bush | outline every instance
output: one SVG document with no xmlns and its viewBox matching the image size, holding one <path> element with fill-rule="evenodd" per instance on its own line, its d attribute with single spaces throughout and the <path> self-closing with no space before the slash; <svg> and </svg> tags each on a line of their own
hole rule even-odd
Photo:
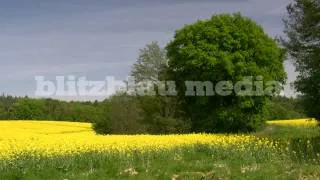
<svg viewBox="0 0 320 180">
<path fill-rule="evenodd" d="M 111 124 L 110 118 L 107 115 L 105 119 L 99 119 L 94 121 L 92 126 L 94 131 L 98 134 L 110 134 L 112 133 Z"/>
<path fill-rule="evenodd" d="M 307 116 L 304 112 L 302 105 L 301 107 L 302 101 L 300 98 L 291 98 L 279 96 L 280 97 L 275 97 L 268 102 L 266 106 L 267 114 L 266 120 L 278 120 L 295 119 L 306 118 Z"/>
<path fill-rule="evenodd" d="M 179 119 L 171 117 L 165 117 L 158 115 L 154 115 L 152 121 L 153 121 L 152 125 L 150 129 L 150 132 L 154 134 L 182 134 L 190 132 L 191 128 L 191 122 L 189 121 Z"/>
<path fill-rule="evenodd" d="M 142 112 L 140 108 L 137 100 L 135 97 L 124 94 L 118 94 L 111 97 L 108 102 L 108 105 L 105 110 L 108 118 L 96 120 L 94 123 L 94 128 L 97 133 L 110 134 L 135 134 L 146 133 L 146 125 L 142 123 L 143 117 Z"/>
</svg>

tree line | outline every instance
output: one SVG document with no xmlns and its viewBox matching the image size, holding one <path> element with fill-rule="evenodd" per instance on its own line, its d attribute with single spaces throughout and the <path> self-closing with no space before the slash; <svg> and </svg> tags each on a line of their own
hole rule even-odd
<svg viewBox="0 0 320 180">
<path fill-rule="evenodd" d="M 135 97 L 117 94 L 102 101 L 94 101 L 80 102 L 70 101 L 70 102 L 52 99 L 37 99 L 26 97 L 17 97 L 6 95 L 0 95 L 0 120 L 48 120 L 61 121 L 84 122 L 98 123 L 99 127 L 96 127 L 96 130 L 101 133 L 151 133 L 155 134 L 172 133 L 185 133 L 191 131 L 191 121 L 187 122 L 174 118 L 174 106 L 160 106 L 162 102 L 157 98 L 149 96 L 144 96 L 139 98 Z M 303 118 L 306 116 L 303 111 L 299 98 L 291 98 L 279 96 L 273 99 L 268 106 L 268 114 L 266 120 Z"/>
<path fill-rule="evenodd" d="M 26 97 L 16 97 L 8 95 L 2 95 L 0 98 L 0 119 L 3 120 L 45 120 L 68 121 L 91 122 L 104 116 L 103 112 L 103 108 L 105 101 L 100 102 L 94 101 L 96 102 L 81 102 L 69 101 L 71 102 L 57 100 L 53 99 L 38 99 Z"/>
</svg>

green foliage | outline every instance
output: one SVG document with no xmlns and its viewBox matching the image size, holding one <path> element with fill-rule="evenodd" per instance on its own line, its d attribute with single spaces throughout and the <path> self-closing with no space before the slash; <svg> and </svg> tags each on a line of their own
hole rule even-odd
<svg viewBox="0 0 320 180">
<path fill-rule="evenodd" d="M 282 39 L 283 46 L 285 46 L 296 67 L 296 69 L 299 73 L 294 84 L 297 91 L 303 95 L 303 102 L 307 114 L 311 117 L 319 116 L 320 109 L 320 105 L 319 101 L 320 97 L 320 58 L 320 30 L 319 26 L 320 22 L 320 2 L 317 0 L 296 0 L 287 7 L 288 16 L 284 19 L 286 39 Z"/>
<path fill-rule="evenodd" d="M 158 115 L 154 115 L 152 121 L 152 128 L 151 132 L 154 134 L 182 134 L 190 132 L 191 127 L 191 123 L 188 121 L 176 118 L 170 117 L 166 117 Z"/>
<path fill-rule="evenodd" d="M 166 68 L 168 59 L 167 61 L 166 53 L 165 49 L 161 48 L 156 41 L 154 41 L 149 44 L 148 44 L 143 48 L 139 50 L 139 56 L 136 62 L 133 66 L 131 72 L 131 76 L 133 76 L 137 82 L 146 81 L 150 81 L 155 83 L 158 82 L 162 72 Z"/>
<path fill-rule="evenodd" d="M 302 100 L 300 97 L 294 98 L 290 98 L 282 96 L 278 96 L 273 98 L 267 103 L 266 109 L 267 113 L 266 120 L 278 120 L 297 119 L 306 118 L 307 116 L 304 112 L 304 110 L 302 106 Z"/>
<path fill-rule="evenodd" d="M 187 119 L 179 119 L 178 115 L 179 111 L 177 101 L 175 97 L 153 96 L 142 96 L 137 98 L 139 102 L 141 110 L 143 111 L 143 115 L 144 121 L 148 126 L 148 132 L 154 134 L 186 133 L 190 132 L 191 128 L 191 122 Z"/>
<path fill-rule="evenodd" d="M 69 121 L 88 122 L 92 122 L 95 120 L 101 120 L 105 118 L 105 113 L 104 109 L 105 103 L 103 102 L 68 102 L 50 99 L 34 99 L 26 97 L 18 97 L 6 96 L 2 95 L 4 96 L 0 96 L 0 119 L 3 120 L 15 119 L 20 120 L 46 120 Z"/>
<path fill-rule="evenodd" d="M 66 121 L 87 122 L 93 122 L 93 127 L 96 132 L 100 134 L 125 134 L 148 133 L 157 134 L 180 133 L 185 133 L 190 131 L 190 122 L 183 120 L 174 117 L 176 113 L 177 106 L 174 99 L 167 97 L 141 96 L 142 97 L 130 96 L 123 94 L 117 94 L 101 102 L 75 102 L 73 101 L 69 102 L 50 99 L 35 99 L 24 97 L 0 96 L 0 120 L 47 120 Z"/>
<path fill-rule="evenodd" d="M 247 76 L 262 76 L 264 81 L 278 81 L 283 84 L 286 78 L 286 74 L 283 67 L 284 51 L 264 32 L 262 28 L 250 19 L 243 17 L 239 14 L 224 14 L 212 16 L 210 20 L 202 20 L 176 31 L 174 38 L 167 46 L 167 50 L 169 59 L 168 78 L 175 80 L 177 87 L 182 108 L 186 113 L 186 117 L 191 117 L 193 125 L 193 131 L 219 132 L 223 131 L 226 132 L 250 131 L 254 130 L 263 123 L 265 114 L 264 115 L 267 97 L 261 96 L 238 96 L 234 93 L 229 96 L 219 96 L 193 97 L 185 96 L 185 81 L 209 81 L 215 84 L 220 81 L 230 81 L 234 83 L 241 80 Z"/>
<path fill-rule="evenodd" d="M 174 100 L 168 99 L 164 97 L 150 96 L 131 96 L 124 94 L 120 94 L 118 93 L 108 99 L 105 108 L 106 118 L 100 120 L 94 121 L 93 127 L 96 132 L 100 134 L 142 134 L 146 133 L 151 134 L 160 134 L 181 133 L 185 133 L 190 132 L 190 122 L 176 118 L 174 118 L 176 108 L 173 105 Z"/>
<path fill-rule="evenodd" d="M 108 103 L 109 107 L 108 114 L 109 118 L 104 120 L 95 122 L 94 125 L 94 129 L 99 133 L 131 133 L 129 134 L 138 133 L 167 134 L 170 133 L 185 133 L 190 131 L 190 121 L 180 119 L 177 117 L 178 111 L 177 101 L 175 97 L 155 96 L 132 96 L 122 93 L 123 94 L 118 94 L 110 98 Z M 144 48 L 139 51 L 139 56 L 136 63 L 133 66 L 131 74 L 134 77 L 137 84 L 147 81 L 151 82 L 150 90 L 155 87 L 163 77 L 165 71 L 167 67 L 167 59 L 165 50 L 159 46 L 157 42 L 152 42 L 151 44 L 147 44 Z M 138 88 L 139 86 L 133 88 Z"/>
<path fill-rule="evenodd" d="M 0 96 L 0 119 L 14 119 L 10 117 L 12 117 L 12 114 L 13 104 L 16 103 L 16 102 L 18 98 L 10 96 L 5 96 L 4 94 Z"/>
<path fill-rule="evenodd" d="M 100 120 L 100 119 L 93 122 L 93 123 L 92 127 L 94 131 L 98 134 L 112 134 L 112 132 L 110 122 L 112 120 L 105 118 L 107 119 Z"/>
<path fill-rule="evenodd" d="M 113 96 L 109 99 L 110 107 L 109 113 L 110 121 L 110 127 L 111 133 L 116 134 L 135 134 L 144 133 L 146 132 L 146 128 L 144 124 L 142 122 L 143 118 L 142 117 L 142 113 L 137 100 L 133 96 L 129 96 L 124 94 L 122 94 Z"/>
<path fill-rule="evenodd" d="M 8 113 L 7 113 L 3 104 L 1 102 L 0 104 L 0 119 L 6 119 L 8 117 Z"/>
<path fill-rule="evenodd" d="M 185 133 L 190 131 L 190 122 L 186 120 L 179 119 L 178 114 L 179 108 L 177 104 L 177 99 L 174 97 L 161 96 L 157 93 L 156 96 L 137 96 L 136 98 L 139 103 L 139 107 L 143 113 L 143 122 L 147 125 L 149 133 L 157 134 L 180 133 Z M 131 73 L 131 75 L 135 77 L 136 83 L 140 83 L 143 81 L 150 81 L 153 86 L 149 88 L 157 90 L 156 88 L 159 82 L 164 79 L 166 71 L 168 67 L 168 60 L 165 49 L 160 47 L 157 42 L 153 42 L 146 45 L 147 46 L 139 51 L 139 56 L 137 62 L 133 66 Z"/>
<path fill-rule="evenodd" d="M 32 99 L 34 100 L 24 99 L 19 99 L 13 106 L 13 113 L 12 111 L 13 116 L 15 119 L 26 120 L 42 119 L 44 114 L 44 101 L 40 100 Z"/>
</svg>

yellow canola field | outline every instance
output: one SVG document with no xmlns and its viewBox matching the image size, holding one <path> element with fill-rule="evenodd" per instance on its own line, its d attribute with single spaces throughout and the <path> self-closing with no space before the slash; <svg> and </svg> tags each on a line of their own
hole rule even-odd
<svg viewBox="0 0 320 180">
<path fill-rule="evenodd" d="M 50 121 L 0 121 L 0 159 L 9 159 L 24 155 L 41 155 L 45 156 L 66 155 L 79 154 L 87 152 L 92 152 L 127 153 L 133 151 L 145 152 L 146 151 L 159 151 L 188 146 L 192 146 L 202 144 L 216 147 L 236 149 L 241 151 L 250 148 L 258 149 L 263 148 L 269 148 L 273 149 L 277 148 L 277 143 L 261 138 L 256 137 L 252 135 L 234 135 L 212 134 L 197 134 L 175 135 L 97 135 L 91 128 L 91 123 L 64 122 Z"/>
<path fill-rule="evenodd" d="M 293 120 L 280 120 L 268 121 L 267 124 L 272 125 L 277 125 L 294 126 L 314 126 L 318 124 L 318 122 L 314 119 L 295 119 Z"/>
</svg>

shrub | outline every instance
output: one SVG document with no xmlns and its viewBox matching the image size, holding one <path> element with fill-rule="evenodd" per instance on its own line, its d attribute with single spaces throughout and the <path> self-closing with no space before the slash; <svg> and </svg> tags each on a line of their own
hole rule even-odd
<svg viewBox="0 0 320 180">
<path fill-rule="evenodd" d="M 105 110 L 107 115 L 106 119 L 99 119 L 94 122 L 94 128 L 97 133 L 120 134 L 131 134 L 146 133 L 146 128 L 145 124 L 143 124 L 142 120 L 143 116 L 137 100 L 135 97 L 124 94 L 116 94 L 109 99 L 108 104 Z"/>
</svg>

